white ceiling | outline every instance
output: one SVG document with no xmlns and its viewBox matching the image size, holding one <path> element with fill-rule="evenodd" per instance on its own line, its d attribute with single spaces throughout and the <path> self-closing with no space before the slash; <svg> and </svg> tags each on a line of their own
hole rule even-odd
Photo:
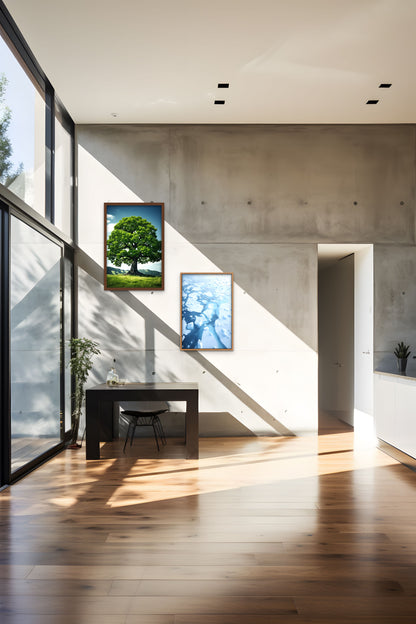
<svg viewBox="0 0 416 624">
<path fill-rule="evenodd" d="M 76 123 L 416 123 L 416 80 L 414 66 L 416 55 L 416 0 L 208 0 L 5 0 L 6 5 L 62 101 Z M 218 82 L 229 82 L 230 89 L 217 89 Z M 379 89 L 379 83 L 392 83 L 391 89 Z M 214 105 L 214 99 L 226 99 L 226 105 Z M 379 99 L 378 105 L 366 105 L 367 99 Z"/>
</svg>

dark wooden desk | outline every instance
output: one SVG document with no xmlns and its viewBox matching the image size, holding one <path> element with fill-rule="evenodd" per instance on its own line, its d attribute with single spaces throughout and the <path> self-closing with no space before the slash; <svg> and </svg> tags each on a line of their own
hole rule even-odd
<svg viewBox="0 0 416 624">
<path fill-rule="evenodd" d="M 115 386 L 100 385 L 86 389 L 86 459 L 100 459 L 100 441 L 110 441 L 118 436 L 119 403 L 125 401 L 186 401 L 185 423 L 186 455 L 187 459 L 199 459 L 199 423 L 198 400 L 198 383 L 129 383 L 125 385 Z"/>
</svg>

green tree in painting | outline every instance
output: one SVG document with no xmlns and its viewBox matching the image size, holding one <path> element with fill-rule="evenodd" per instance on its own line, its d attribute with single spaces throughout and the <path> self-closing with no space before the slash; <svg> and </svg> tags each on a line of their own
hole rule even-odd
<svg viewBox="0 0 416 624">
<path fill-rule="evenodd" d="M 8 81 L 4 73 L 0 73 L 0 182 L 6 186 L 9 186 L 23 170 L 23 163 L 14 171 L 12 170 L 13 164 L 10 159 L 12 154 L 12 146 L 9 138 L 7 134 L 11 119 L 11 111 L 9 107 L 5 105 L 5 94 Z"/>
<path fill-rule="evenodd" d="M 140 275 L 138 268 L 138 264 L 145 264 L 151 262 L 156 262 L 161 259 L 162 255 L 161 250 L 161 242 L 157 237 L 157 230 L 149 221 L 138 216 L 132 216 L 120 219 L 109 236 L 107 242 L 107 257 L 115 266 L 120 267 L 122 263 L 130 265 L 129 275 Z"/>
</svg>

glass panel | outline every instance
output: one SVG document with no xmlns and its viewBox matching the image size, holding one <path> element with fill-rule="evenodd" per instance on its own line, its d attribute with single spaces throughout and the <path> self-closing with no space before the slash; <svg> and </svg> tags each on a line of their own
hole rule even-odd
<svg viewBox="0 0 416 624">
<path fill-rule="evenodd" d="M 73 264 L 67 257 L 64 260 L 64 336 L 65 340 L 64 345 L 64 364 L 65 386 L 65 419 L 64 423 L 66 432 L 71 429 L 72 396 L 71 379 L 71 371 L 69 366 L 69 362 L 71 357 L 71 351 L 69 341 L 71 337 L 72 323 L 72 292 L 73 270 Z"/>
<path fill-rule="evenodd" d="M 4 185 L 30 206 L 44 216 L 45 212 L 45 103 L 43 97 L 36 88 L 0 34 L 0 183 Z"/>
<path fill-rule="evenodd" d="M 3 389 L 3 376 L 7 375 L 3 367 L 3 363 L 5 362 L 6 350 L 7 345 L 3 344 L 3 336 L 1 336 L 0 345 L 1 352 L 0 355 L 0 487 L 8 483 L 9 479 L 8 438 L 6 431 L 5 422 L 8 417 L 8 411 L 5 404 L 5 398 L 2 393 Z M 3 233 L 4 219 L 3 211 L 4 209 L 3 204 L 0 200 L 0 328 L 3 324 L 3 314 L 7 314 L 7 308 L 4 310 L 5 302 L 3 299 L 3 286 L 2 282 L 4 274 L 3 265 L 4 258 L 3 239 Z"/>
<path fill-rule="evenodd" d="M 19 468 L 60 442 L 60 337 L 61 331 L 60 270 L 61 248 L 38 232 L 13 216 L 11 222 L 10 332 L 11 336 L 11 421 L 12 443 L 12 472 Z"/>
<path fill-rule="evenodd" d="M 71 134 L 63 127 L 58 118 L 55 121 L 55 225 L 63 232 L 67 235 L 72 238 L 72 143 Z"/>
</svg>

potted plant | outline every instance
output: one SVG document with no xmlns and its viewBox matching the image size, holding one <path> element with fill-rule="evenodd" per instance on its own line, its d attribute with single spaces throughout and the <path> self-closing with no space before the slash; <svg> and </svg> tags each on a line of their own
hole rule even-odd
<svg viewBox="0 0 416 624">
<path fill-rule="evenodd" d="M 86 338 L 73 338 L 69 341 L 72 356 L 69 363 L 74 380 L 73 409 L 72 418 L 71 440 L 69 448 L 78 448 L 82 446 L 77 443 L 80 418 L 85 395 L 85 384 L 92 366 L 92 360 L 94 355 L 100 354 L 98 347 L 98 343 Z"/>
<path fill-rule="evenodd" d="M 394 351 L 394 355 L 396 356 L 399 373 L 405 375 L 406 373 L 407 360 L 411 352 L 410 350 L 410 346 L 401 341 L 397 345 Z"/>
</svg>

